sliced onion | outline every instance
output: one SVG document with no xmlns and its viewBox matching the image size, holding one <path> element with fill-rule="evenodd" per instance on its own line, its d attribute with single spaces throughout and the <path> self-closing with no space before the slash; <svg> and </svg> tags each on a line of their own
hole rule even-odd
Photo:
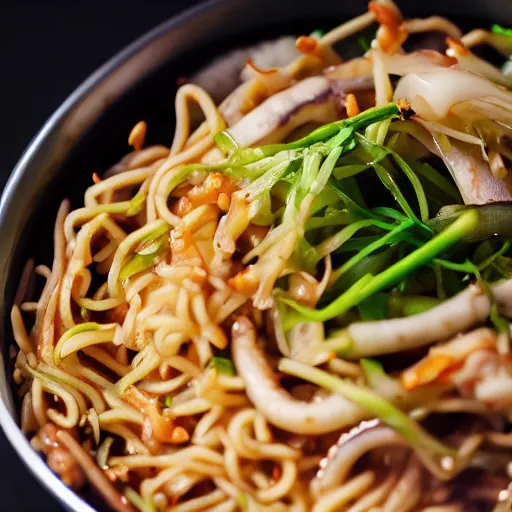
<svg viewBox="0 0 512 512">
<path fill-rule="evenodd" d="M 475 74 L 450 68 L 444 68 L 423 73 L 411 73 L 403 77 L 398 83 L 394 96 L 395 100 L 403 98 L 409 101 L 413 110 L 422 118 L 431 121 L 438 121 L 445 118 L 456 103 L 487 97 L 501 99 L 509 104 L 512 103 L 512 93 L 501 88 L 490 81 Z"/>
</svg>

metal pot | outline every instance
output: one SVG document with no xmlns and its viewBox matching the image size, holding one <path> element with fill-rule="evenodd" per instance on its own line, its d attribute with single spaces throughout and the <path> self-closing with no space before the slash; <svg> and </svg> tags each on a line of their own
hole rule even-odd
<svg viewBox="0 0 512 512">
<path fill-rule="evenodd" d="M 212 0 L 160 25 L 114 57 L 85 81 L 61 106 L 46 123 L 30 144 L 16 166 L 0 200 L 0 290 L 0 311 L 4 320 L 0 325 L 0 340 L 3 356 L 0 361 L 0 423 L 8 439 L 34 475 L 69 509 L 82 512 L 93 512 L 92 507 L 65 486 L 49 469 L 18 428 L 11 367 L 7 351 L 12 342 L 9 313 L 24 262 L 31 257 L 50 262 L 53 223 L 60 200 L 70 196 L 77 206 L 90 179 L 91 170 L 102 170 L 118 160 L 126 150 L 126 135 L 133 124 L 143 118 L 148 121 L 155 142 L 170 144 L 173 125 L 172 101 L 177 79 L 182 75 L 186 76 L 224 50 L 248 42 L 283 33 L 295 33 L 333 24 L 363 12 L 366 6 L 366 1 L 336 2 L 329 0 Z M 493 21 L 512 26 L 512 2 L 506 0 L 434 0 L 423 2 L 402 0 L 398 2 L 407 16 L 443 15 L 468 25 L 487 25 Z"/>
</svg>

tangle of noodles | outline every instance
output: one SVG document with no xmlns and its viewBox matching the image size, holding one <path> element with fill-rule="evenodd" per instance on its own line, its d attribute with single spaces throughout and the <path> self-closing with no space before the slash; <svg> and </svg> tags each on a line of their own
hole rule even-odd
<svg viewBox="0 0 512 512">
<path fill-rule="evenodd" d="M 66 199 L 59 209 L 53 234 L 54 258 L 50 267 L 27 262 L 11 311 L 13 336 L 18 347 L 13 378 L 19 386 L 21 427 L 65 483 L 79 491 L 86 478 L 105 499 L 105 506 L 120 511 L 248 511 L 380 512 L 488 510 L 508 497 L 507 484 L 512 475 L 512 371 L 509 320 L 512 316 L 512 191 L 509 172 L 512 159 L 512 96 L 509 76 L 467 49 L 488 43 L 508 58 L 512 53 L 512 32 L 476 30 L 464 36 L 452 22 L 440 17 L 406 20 L 391 0 L 373 0 L 367 12 L 324 35 L 301 36 L 296 45 L 302 55 L 283 69 L 262 70 L 249 62 L 246 81 L 217 107 L 206 91 L 191 83 L 180 86 L 175 99 L 176 127 L 171 146 L 145 146 L 146 122 L 137 123 L 128 137 L 133 150 L 86 189 L 83 207 L 71 211 Z M 380 26 L 364 57 L 343 62 L 331 46 L 376 22 Z M 447 54 L 430 49 L 406 53 L 408 35 L 433 31 L 448 34 Z M 193 127 L 190 103 L 201 109 L 205 122 Z M 250 147 L 238 147 L 238 141 L 250 141 Z"/>
</svg>

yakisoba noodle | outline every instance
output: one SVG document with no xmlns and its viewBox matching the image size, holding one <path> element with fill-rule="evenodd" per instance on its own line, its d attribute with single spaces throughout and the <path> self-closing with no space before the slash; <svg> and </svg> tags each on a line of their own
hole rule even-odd
<svg viewBox="0 0 512 512">
<path fill-rule="evenodd" d="M 146 124 L 140 121 L 127 138 L 133 150 L 85 191 L 84 206 L 72 211 L 67 200 L 61 204 L 54 228 L 54 257 L 51 267 L 27 263 L 11 313 L 14 338 L 19 347 L 14 372 L 21 402 L 21 427 L 63 482 L 79 492 L 87 482 L 104 497 L 105 507 L 120 511 L 310 511 L 453 512 L 490 509 L 508 499 L 512 443 L 510 431 L 512 392 L 509 320 L 512 316 L 511 186 L 509 169 L 512 156 L 511 31 L 498 26 L 465 34 L 443 17 L 406 20 L 390 0 L 371 1 L 367 12 L 324 35 L 315 32 L 296 41 L 300 56 L 285 68 L 264 70 L 249 61 L 246 80 L 217 107 L 206 91 L 190 82 L 176 92 L 176 129 L 171 147 L 145 146 Z M 344 62 L 331 46 L 376 22 L 379 29 L 361 57 Z M 437 48 L 409 51 L 410 34 L 445 33 Z M 509 59 L 501 69 L 477 56 L 478 45 L 491 45 Z M 190 103 L 198 104 L 205 121 L 193 131 Z M 46 281 L 38 298 L 32 297 L 33 279 Z"/>
</svg>

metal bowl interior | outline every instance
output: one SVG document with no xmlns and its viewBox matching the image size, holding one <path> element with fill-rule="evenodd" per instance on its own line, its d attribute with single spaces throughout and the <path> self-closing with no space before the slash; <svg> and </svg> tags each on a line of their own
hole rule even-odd
<svg viewBox="0 0 512 512">
<path fill-rule="evenodd" d="M 0 260 L 3 264 L 0 268 L 0 311 L 4 320 L 0 325 L 0 347 L 3 356 L 0 361 L 0 423 L 9 440 L 35 476 L 70 510 L 93 512 L 93 508 L 61 483 L 32 448 L 18 427 L 14 388 L 11 376 L 11 361 L 8 356 L 13 337 L 9 323 L 9 312 L 23 265 L 28 258 L 35 257 L 38 262 L 51 263 L 53 224 L 58 206 L 63 198 L 71 198 L 73 206 L 79 206 L 85 189 L 90 183 L 92 171 L 100 172 L 116 162 L 127 151 L 126 140 L 130 128 L 142 118 L 149 124 L 149 143 L 171 144 L 174 120 L 173 101 L 177 78 L 189 75 L 226 50 L 282 34 L 296 34 L 319 27 L 327 27 L 364 11 L 366 1 L 336 2 L 329 0 L 282 0 L 278 2 L 271 0 L 211 0 L 159 26 L 109 61 L 80 86 L 51 117 L 27 148 L 13 172 L 0 201 Z M 497 20 L 503 24 L 512 25 L 512 3 L 508 0 L 474 0 L 470 6 L 465 0 L 432 0 L 427 3 L 401 0 L 400 5 L 407 16 L 439 14 L 447 16 L 468 26 L 484 25 Z"/>
</svg>

